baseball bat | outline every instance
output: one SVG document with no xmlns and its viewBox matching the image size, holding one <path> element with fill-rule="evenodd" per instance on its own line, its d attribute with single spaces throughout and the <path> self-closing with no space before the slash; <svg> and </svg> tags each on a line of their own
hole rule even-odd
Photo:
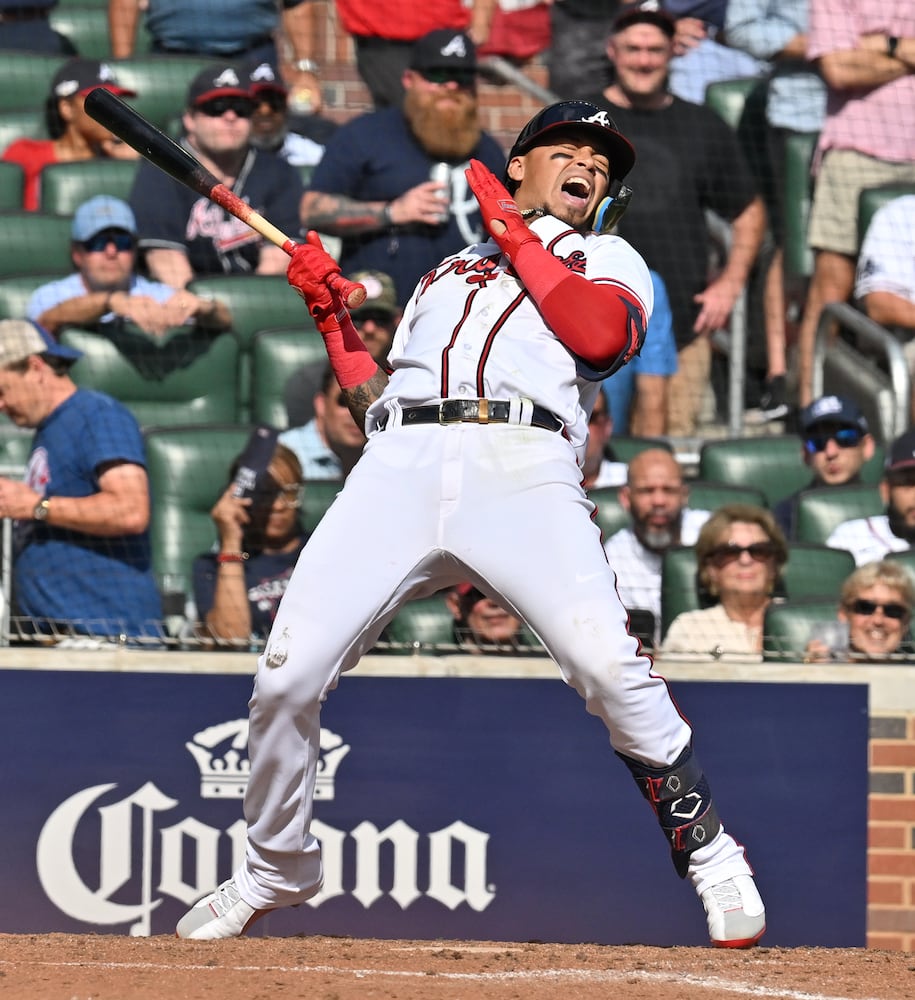
<svg viewBox="0 0 915 1000">
<path fill-rule="evenodd" d="M 194 157 L 131 107 L 105 88 L 97 87 L 85 97 L 85 110 L 89 115 L 174 179 L 219 205 L 266 239 L 291 255 L 298 244 L 276 227 L 224 185 Z M 349 308 L 356 308 L 365 301 L 366 293 L 362 284 L 351 282 L 337 272 L 327 278 L 328 284 L 335 289 Z"/>
</svg>

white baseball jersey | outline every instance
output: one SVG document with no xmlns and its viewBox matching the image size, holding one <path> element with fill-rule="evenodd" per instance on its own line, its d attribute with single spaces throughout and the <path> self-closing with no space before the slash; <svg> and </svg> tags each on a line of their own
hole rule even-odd
<svg viewBox="0 0 915 1000">
<path fill-rule="evenodd" d="M 370 435 L 385 412 L 395 418 L 399 407 L 451 398 L 530 399 L 557 415 L 582 462 L 588 430 L 588 418 L 600 387 L 600 375 L 578 361 L 551 331 L 494 242 L 473 245 L 443 261 L 422 279 L 407 306 L 387 358 L 394 371 L 384 396 L 369 409 L 367 431 Z M 596 283 L 623 287 L 643 302 L 647 317 L 653 308 L 653 287 L 646 264 L 627 242 L 615 236 L 577 233 L 553 217 L 543 217 L 529 227 L 540 236 L 545 246 L 571 269 Z M 431 337 L 429 323 L 440 324 L 442 314 L 449 318 Z"/>
<path fill-rule="evenodd" d="M 910 547 L 909 543 L 891 532 L 887 515 L 853 519 L 843 522 L 836 527 L 826 540 L 826 544 L 830 547 L 847 550 L 853 555 L 857 566 L 882 559 L 891 552 L 907 551 Z"/>
<path fill-rule="evenodd" d="M 627 620 L 581 478 L 588 415 L 601 385 L 601 373 L 589 373 L 556 338 L 493 243 L 472 246 L 442 262 L 420 282 L 399 326 L 389 360 L 394 370 L 383 397 L 370 407 L 364 453 L 300 555 L 261 658 L 250 707 L 250 774 L 244 806 L 249 823 L 245 862 L 234 875 L 240 896 L 256 908 L 295 904 L 315 894 L 321 882 L 320 849 L 310 827 L 320 736 L 320 707 L 339 680 L 372 646 L 403 603 L 462 581 L 471 582 L 529 624 L 591 713 L 603 720 L 615 750 L 654 769 L 672 765 L 689 746 L 692 731 L 626 626 Z M 651 311 L 653 290 L 646 265 L 624 241 L 608 236 L 581 236 L 550 217 L 532 226 L 550 250 L 587 278 L 628 289 Z M 510 401 L 509 423 L 403 423 L 403 408 L 459 397 Z M 690 876 L 698 890 L 711 880 L 751 873 L 741 847 L 723 830 L 690 857 Z M 531 425 L 532 406 L 547 408 L 563 422 L 563 431 Z M 578 321 L 596 327 L 602 317 L 581 315 Z"/>
<path fill-rule="evenodd" d="M 881 207 L 874 215 L 863 240 L 857 267 L 855 294 L 858 299 L 877 291 L 892 293 L 915 303 L 915 194 L 894 199 Z"/>
</svg>

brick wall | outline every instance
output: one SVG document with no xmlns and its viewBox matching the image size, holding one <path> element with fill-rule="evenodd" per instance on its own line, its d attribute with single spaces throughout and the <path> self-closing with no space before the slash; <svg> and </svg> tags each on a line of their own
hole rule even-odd
<svg viewBox="0 0 915 1000">
<path fill-rule="evenodd" d="M 870 725 L 870 780 L 868 842 L 868 902 L 867 945 L 873 948 L 910 951 L 915 949 L 915 713 L 894 715 L 872 715 Z"/>
<path fill-rule="evenodd" d="M 342 123 L 359 114 L 372 109 L 371 98 L 356 69 L 353 43 L 337 21 L 334 4 L 328 0 L 318 0 L 315 5 L 318 9 L 320 30 L 316 48 L 316 58 L 321 66 L 320 76 L 324 92 L 325 112 L 333 120 Z M 541 103 L 509 85 L 502 86 L 484 80 L 480 85 L 479 94 L 482 124 L 485 130 L 491 133 L 507 153 L 521 128 L 532 115 L 542 107 Z M 523 68 L 523 72 L 542 87 L 547 87 L 547 75 L 544 67 L 536 61 Z"/>
</svg>

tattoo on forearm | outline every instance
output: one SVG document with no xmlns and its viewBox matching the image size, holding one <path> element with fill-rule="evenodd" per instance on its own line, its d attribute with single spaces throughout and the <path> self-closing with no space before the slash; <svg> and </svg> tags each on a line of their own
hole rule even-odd
<svg viewBox="0 0 915 1000">
<path fill-rule="evenodd" d="M 302 216 L 303 225 L 307 228 L 334 235 L 350 235 L 355 233 L 375 231 L 384 228 L 384 205 L 372 202 L 366 202 L 340 195 L 312 191 L 306 194 L 303 205 Z"/>
<path fill-rule="evenodd" d="M 355 420 L 360 427 L 364 427 L 366 413 L 371 404 L 380 397 L 388 383 L 388 375 L 378 367 L 375 374 L 367 381 L 356 386 L 342 390 L 343 395 L 349 409 Z"/>
</svg>

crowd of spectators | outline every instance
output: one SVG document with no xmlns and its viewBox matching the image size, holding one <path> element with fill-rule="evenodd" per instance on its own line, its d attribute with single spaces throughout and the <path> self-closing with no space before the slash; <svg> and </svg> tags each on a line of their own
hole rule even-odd
<svg viewBox="0 0 915 1000">
<path fill-rule="evenodd" d="M 901 341 L 915 366 L 915 275 L 913 269 L 915 17 L 902 0 L 854 5 L 820 0 L 733 0 L 709 5 L 676 0 L 556 0 L 549 6 L 550 44 L 542 53 L 552 91 L 605 108 L 640 153 L 629 179 L 636 193 L 614 231 L 637 247 L 653 272 L 655 306 L 642 354 L 606 381 L 592 416 L 581 484 L 586 492 L 615 488 L 630 525 L 604 541 L 627 608 L 651 614 L 650 640 L 661 652 L 761 658 L 767 609 L 784 598 L 780 574 L 798 537 L 798 506 L 810 492 L 865 485 L 864 469 L 885 446 L 884 477 L 872 487 L 886 513 L 843 519 L 824 542 L 851 552 L 859 568 L 846 582 L 832 581 L 843 638 L 807 649 L 811 661 L 907 649 L 912 589 L 888 555 L 909 552 L 915 531 L 915 431 L 880 443 L 859 399 L 812 395 L 812 344 L 821 309 L 830 301 L 850 301 Z M 500 6 L 496 0 L 410 5 L 410 17 L 398 19 L 391 3 L 336 0 L 337 27 L 348 34 L 375 109 L 340 123 L 328 117 L 315 52 L 323 3 L 235 0 L 215 18 L 206 0 L 183 4 L 111 0 L 109 14 L 112 64 L 83 56 L 49 25 L 50 2 L 35 17 L 0 18 L 0 49 L 58 53 L 63 61 L 37 104 L 45 135 L 12 141 L 1 157 L 23 167 L 23 210 L 39 213 L 42 170 L 53 164 L 114 158 L 137 161 L 132 188 L 124 200 L 103 192 L 72 213 L 71 274 L 41 276 L 21 317 L 5 320 L 0 411 L 36 434 L 25 480 L 0 479 L 0 515 L 17 519 L 13 610 L 47 631 L 141 639 L 161 614 L 149 550 L 149 488 L 140 427 L 126 408 L 70 379 L 76 353 L 56 339 L 70 326 L 92 330 L 128 353 L 134 335 L 156 340 L 177 329 L 211 339 L 234 327 L 229 303 L 193 291 L 194 280 L 215 276 L 284 275 L 288 256 L 219 207 L 165 175 L 85 113 L 85 96 L 99 85 L 128 101 L 138 95 L 118 82 L 118 60 L 131 60 L 144 30 L 152 53 L 207 57 L 174 113 L 177 140 L 225 184 L 293 239 L 312 228 L 337 240 L 343 272 L 366 285 L 367 301 L 353 313 L 354 326 L 379 364 L 384 362 L 407 298 L 429 265 L 483 236 L 478 206 L 463 173 L 473 156 L 501 175 L 506 153 L 484 126 L 477 71 Z M 218 548 L 198 558 L 187 588 L 198 640 L 217 647 L 262 639 L 297 553 L 308 539 L 298 512 L 310 479 L 344 480 L 366 444 L 323 361 L 292 369 L 283 387 L 286 426 L 275 428 L 275 450 L 255 492 L 240 498 L 234 476 L 211 510 Z M 688 477 L 674 451 L 652 446 L 625 463 L 614 454 L 614 438 L 691 438 L 713 387 L 715 343 L 758 268 L 763 276 L 760 408 L 798 437 L 798 455 L 811 480 L 767 509 L 743 505 L 691 510 Z M 816 259 L 798 330 L 793 332 L 785 288 L 786 144 L 791 136 L 817 134 L 810 241 Z M 765 99 L 755 147 L 701 100 L 707 83 L 737 77 L 758 81 Z M 64 609 L 42 575 L 56 546 L 81 552 L 66 568 L 78 575 L 107 547 L 118 567 Z M 662 628 L 661 588 L 664 553 L 694 546 L 697 608 Z M 521 624 L 470 586 L 442 596 L 466 638 L 475 614 L 511 632 Z M 874 215 L 866 234 L 858 230 L 859 191 L 885 183 L 913 184 L 913 196 L 892 199 Z M 117 432 L 98 440 L 61 414 L 91 402 Z M 69 433 L 79 440 L 78 461 L 56 470 Z"/>
</svg>

